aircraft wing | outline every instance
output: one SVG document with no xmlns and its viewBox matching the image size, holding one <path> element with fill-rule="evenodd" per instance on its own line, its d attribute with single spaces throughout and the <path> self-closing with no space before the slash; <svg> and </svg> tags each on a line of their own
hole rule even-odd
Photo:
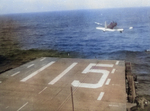
<svg viewBox="0 0 150 111">
<path fill-rule="evenodd" d="M 113 29 L 100 27 L 96 27 L 96 29 L 101 30 L 105 32 L 106 31 L 113 31 L 111 32 L 116 31 L 123 32 L 124 29 Z"/>
<path fill-rule="evenodd" d="M 103 27 L 96 27 L 96 29 L 104 31 L 107 29 Z"/>
<path fill-rule="evenodd" d="M 124 30 L 125 29 L 115 29 L 113 30 L 119 31 L 120 31 L 120 32 Z"/>
</svg>

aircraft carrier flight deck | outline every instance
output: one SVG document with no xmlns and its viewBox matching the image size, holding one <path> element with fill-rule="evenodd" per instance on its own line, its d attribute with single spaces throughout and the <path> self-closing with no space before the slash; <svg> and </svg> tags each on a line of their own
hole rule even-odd
<svg viewBox="0 0 150 111">
<path fill-rule="evenodd" d="M 0 111 L 74 111 L 126 111 L 126 106 L 127 98 L 125 82 L 125 61 L 113 60 L 84 59 L 61 58 L 57 58 L 43 57 L 30 62 L 23 65 L 14 69 L 8 71 L 0 75 Z"/>
</svg>

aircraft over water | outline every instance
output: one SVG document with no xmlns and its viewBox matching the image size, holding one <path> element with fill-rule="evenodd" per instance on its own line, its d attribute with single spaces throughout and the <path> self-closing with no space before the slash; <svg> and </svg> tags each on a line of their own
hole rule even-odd
<svg viewBox="0 0 150 111">
<path fill-rule="evenodd" d="M 96 27 L 96 29 L 101 30 L 104 32 L 107 31 L 120 31 L 118 32 L 122 33 L 124 29 L 122 29 L 114 28 L 118 25 L 117 24 L 116 22 L 111 22 L 108 26 L 106 22 L 105 21 L 105 27 Z M 100 24 L 96 22 L 94 22 L 97 24 Z"/>
</svg>

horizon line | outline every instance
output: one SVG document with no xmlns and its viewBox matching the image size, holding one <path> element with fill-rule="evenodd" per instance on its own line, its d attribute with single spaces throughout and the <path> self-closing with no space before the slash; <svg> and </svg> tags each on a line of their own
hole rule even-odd
<svg viewBox="0 0 150 111">
<path fill-rule="evenodd" d="M 14 12 L 10 13 L 4 13 L 0 14 L 0 16 L 4 15 L 8 15 L 21 14 L 26 14 L 37 13 L 41 13 L 54 12 L 61 12 L 70 11 L 74 11 L 87 10 L 100 10 L 113 9 L 121 9 L 134 8 L 150 8 L 150 6 L 141 6 L 143 7 L 138 6 L 136 7 L 116 7 L 104 8 L 90 9 L 79 9 L 65 10 L 55 10 L 49 11 L 51 10 L 47 11 L 38 11 L 24 12 L 16 12 L 12 13 Z"/>
</svg>

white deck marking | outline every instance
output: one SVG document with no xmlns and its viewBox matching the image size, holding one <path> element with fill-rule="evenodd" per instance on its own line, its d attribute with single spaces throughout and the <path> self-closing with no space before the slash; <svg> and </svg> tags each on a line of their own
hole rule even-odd
<svg viewBox="0 0 150 111">
<path fill-rule="evenodd" d="M 103 67 L 113 67 L 113 64 L 96 64 L 96 66 Z"/>
<path fill-rule="evenodd" d="M 102 87 L 110 72 L 108 70 L 102 69 L 93 69 L 91 68 L 97 64 L 92 63 L 90 64 L 86 67 L 82 73 L 83 73 L 87 74 L 88 72 L 102 74 L 102 76 L 96 84 L 85 83 L 81 83 L 79 80 L 75 80 L 71 83 L 74 87 L 78 87 L 91 88 L 98 88 Z M 108 67 L 106 66 L 110 67 L 113 67 L 113 65 L 111 64 L 98 64 L 99 66 L 103 66 Z"/>
<path fill-rule="evenodd" d="M 48 67 L 54 63 L 56 62 L 54 61 L 53 61 L 48 64 L 44 66 L 38 70 L 34 72 L 25 78 L 21 80 L 21 82 L 25 82 L 26 81 L 34 76 Z"/>
<path fill-rule="evenodd" d="M 41 94 L 43 91 L 47 89 L 47 87 L 46 87 L 37 94 Z"/>
<path fill-rule="evenodd" d="M 114 73 L 116 69 L 113 69 L 111 73 L 113 74 Z"/>
<path fill-rule="evenodd" d="M 1 81 L 0 81 L 1 84 L 3 82 Z"/>
<path fill-rule="evenodd" d="M 40 60 L 41 61 L 42 61 L 46 59 L 46 57 L 45 57 Z"/>
<path fill-rule="evenodd" d="M 118 84 L 111 84 L 114 86 L 121 86 Z"/>
<path fill-rule="evenodd" d="M 17 72 L 11 75 L 12 77 L 20 73 L 20 71 Z"/>
<path fill-rule="evenodd" d="M 120 64 L 119 63 L 119 61 L 116 61 L 116 65 Z"/>
<path fill-rule="evenodd" d="M 7 106 L 6 109 L 10 107 L 8 106 Z"/>
<path fill-rule="evenodd" d="M 111 80 L 112 79 L 107 79 L 106 84 L 104 85 L 109 85 L 109 84 Z"/>
<path fill-rule="evenodd" d="M 92 67 L 93 66 L 97 65 L 94 63 L 90 63 L 84 70 L 82 73 L 86 73 L 85 74 L 89 72 L 89 71 Z"/>
<path fill-rule="evenodd" d="M 113 105 L 111 104 L 108 106 L 113 107 L 120 107 L 117 105 Z"/>
<path fill-rule="evenodd" d="M 29 68 L 35 65 L 33 64 L 30 65 L 26 67 Z"/>
<path fill-rule="evenodd" d="M 74 63 L 71 65 L 65 70 L 55 78 L 50 82 L 47 84 L 53 85 L 54 84 L 60 79 L 73 68 L 77 63 Z"/>
<path fill-rule="evenodd" d="M 104 91 L 103 93 L 102 91 L 97 99 L 98 100 L 100 101 L 104 95 Z"/>
<path fill-rule="evenodd" d="M 93 66 L 106 67 L 113 67 L 113 64 L 99 64 L 91 63 L 83 70 L 85 71 L 81 72 L 86 74 Z"/>
<path fill-rule="evenodd" d="M 103 74 L 99 81 L 97 81 L 99 82 L 95 84 L 85 83 L 81 83 L 80 81 L 76 80 L 75 80 L 71 83 L 74 87 L 78 87 L 89 88 L 98 88 L 102 87 L 109 74 L 109 71 L 105 70 L 100 70 L 100 72 L 98 72 Z M 97 73 L 96 71 L 95 73 Z M 94 72 L 94 71 L 93 70 L 93 72 Z"/>
<path fill-rule="evenodd" d="M 17 110 L 18 111 L 19 111 L 28 104 L 28 102 L 26 103 Z"/>
</svg>

